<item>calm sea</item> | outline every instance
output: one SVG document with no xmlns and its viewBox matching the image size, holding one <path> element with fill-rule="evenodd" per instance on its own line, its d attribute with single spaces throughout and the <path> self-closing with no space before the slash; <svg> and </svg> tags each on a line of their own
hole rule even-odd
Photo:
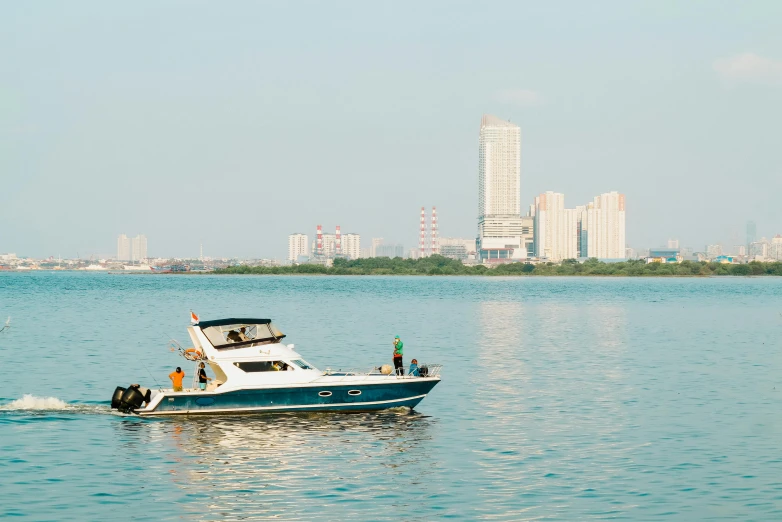
<svg viewBox="0 0 782 522">
<path fill-rule="evenodd" d="M 0 385 L 0 517 L 25 516 L 37 520 L 238 520 L 273 518 L 288 520 L 430 520 L 434 518 L 520 520 L 630 519 L 635 520 L 780 520 L 782 510 L 782 278 L 656 279 L 559 278 L 151 276 L 68 273 L 0 273 L 0 317 L 12 316 L 11 330 L 0 334 L 3 361 Z M 413 413 L 267 415 L 146 420 L 112 414 L 107 405 L 115 385 L 168 383 L 166 375 L 183 361 L 166 348 L 170 338 L 185 342 L 190 308 L 208 319 L 230 316 L 272 317 L 306 358 L 321 368 L 371 367 L 389 362 L 394 334 L 405 340 L 405 357 L 444 364 L 443 380 Z"/>
</svg>

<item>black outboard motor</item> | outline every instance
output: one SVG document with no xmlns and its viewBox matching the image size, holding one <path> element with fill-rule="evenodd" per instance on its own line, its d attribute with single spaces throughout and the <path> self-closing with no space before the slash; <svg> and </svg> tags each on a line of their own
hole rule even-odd
<svg viewBox="0 0 782 522">
<path fill-rule="evenodd" d="M 111 406 L 112 409 L 119 409 L 121 401 L 122 396 L 127 389 L 122 387 L 117 387 L 112 395 Z"/>
<path fill-rule="evenodd" d="M 118 400 L 117 409 L 121 412 L 128 413 L 141 408 L 142 403 L 146 402 L 149 403 L 151 398 L 151 391 L 147 389 L 142 390 L 138 384 L 131 384 L 128 388 L 123 390 L 119 399 Z M 114 398 L 122 388 L 118 387 L 115 391 L 112 401 L 112 407 L 114 407 Z"/>
</svg>

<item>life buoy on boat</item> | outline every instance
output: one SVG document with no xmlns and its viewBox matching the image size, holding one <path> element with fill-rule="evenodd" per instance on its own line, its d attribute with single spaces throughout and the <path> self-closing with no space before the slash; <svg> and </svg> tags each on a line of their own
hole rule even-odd
<svg viewBox="0 0 782 522">
<path fill-rule="evenodd" d="M 188 348 L 190 349 L 186 349 L 183 353 L 183 356 L 187 359 L 193 361 L 198 360 L 202 358 L 202 352 L 194 348 Z"/>
</svg>

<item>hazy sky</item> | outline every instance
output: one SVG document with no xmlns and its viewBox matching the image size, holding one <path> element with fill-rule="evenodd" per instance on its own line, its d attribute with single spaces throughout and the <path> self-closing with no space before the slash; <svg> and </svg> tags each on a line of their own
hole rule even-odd
<svg viewBox="0 0 782 522">
<path fill-rule="evenodd" d="M 289 232 L 313 233 L 317 224 L 361 234 L 366 246 L 372 236 L 415 245 L 420 205 L 438 206 L 441 235 L 475 237 L 477 221 L 477 162 L 479 122 L 484 112 L 510 119 L 522 128 L 522 203 L 549 189 L 565 193 L 567 207 L 585 203 L 600 192 L 615 190 L 626 193 L 628 245 L 639 247 L 663 244 L 670 236 L 699 249 L 709 242 L 743 243 L 746 220 L 755 219 L 759 235 L 782 233 L 782 2 L 626 2 L 357 1 L 353 2 L 185 2 L 3 2 L 0 6 L 0 251 L 35 256 L 115 255 L 117 234 L 147 234 L 150 256 L 197 256 L 201 240 L 206 256 L 285 257 Z"/>
</svg>

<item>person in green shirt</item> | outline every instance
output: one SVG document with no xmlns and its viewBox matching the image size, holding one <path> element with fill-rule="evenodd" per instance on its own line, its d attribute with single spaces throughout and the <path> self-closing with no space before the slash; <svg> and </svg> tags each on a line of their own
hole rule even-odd
<svg viewBox="0 0 782 522">
<path fill-rule="evenodd" d="M 394 344 L 393 361 L 397 376 L 398 375 L 404 375 L 403 354 L 403 343 L 398 335 L 394 339 L 393 346 Z"/>
</svg>

